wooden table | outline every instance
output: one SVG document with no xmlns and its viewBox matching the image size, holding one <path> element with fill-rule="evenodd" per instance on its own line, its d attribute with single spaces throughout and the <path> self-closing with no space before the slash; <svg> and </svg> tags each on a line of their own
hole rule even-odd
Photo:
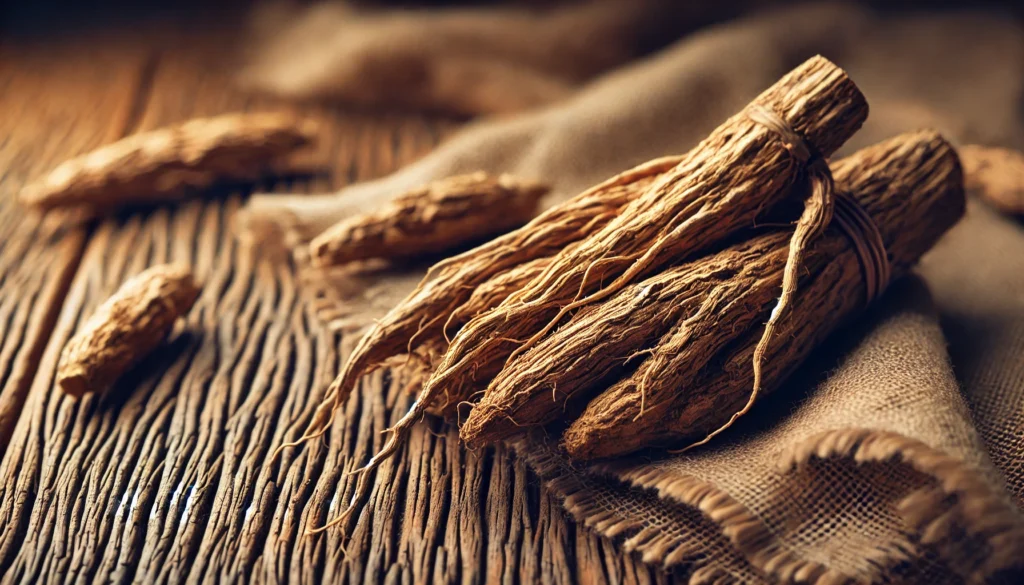
<svg viewBox="0 0 1024 585">
<path fill-rule="evenodd" d="M 344 476 L 381 445 L 383 430 L 407 408 L 411 400 L 389 385 L 386 372 L 372 376 L 337 418 L 329 438 L 269 462 L 274 447 L 300 434 L 338 366 L 341 339 L 317 322 L 291 268 L 262 259 L 237 241 L 230 224 L 245 195 L 229 190 L 204 199 L 76 228 L 26 214 L 13 199 L 21 185 L 63 160 L 122 136 L 197 116 L 274 106 L 270 101 L 237 94 L 231 87 L 226 56 L 231 36 L 185 24 L 125 32 L 98 31 L 58 41 L 9 41 L 0 47 L 0 446 L 0 572 L 3 583 L 40 582 L 368 582 L 649 583 L 679 578 L 650 568 L 570 520 L 519 459 L 504 449 L 467 452 L 452 427 L 434 419 L 418 425 L 407 448 L 376 472 L 376 486 L 346 539 L 336 529 L 312 538 L 302 535 L 307 527 L 322 524 L 352 492 L 355 478 Z M 55 388 L 54 373 L 60 350 L 96 307 L 126 279 L 151 265 L 172 260 L 191 262 L 206 287 L 180 334 L 106 396 L 74 401 Z M 317 192 L 388 172 L 429 150 L 456 123 L 412 115 L 376 114 L 309 108 L 329 123 L 329 132 L 314 157 L 335 175 L 297 187 Z"/>
</svg>

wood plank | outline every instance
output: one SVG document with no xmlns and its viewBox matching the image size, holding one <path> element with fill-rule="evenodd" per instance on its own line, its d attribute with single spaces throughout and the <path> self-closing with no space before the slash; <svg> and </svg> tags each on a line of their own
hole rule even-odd
<svg viewBox="0 0 1024 585">
<path fill-rule="evenodd" d="M 21 208 L 14 199 L 20 188 L 61 161 L 123 135 L 132 124 L 131 115 L 140 97 L 149 53 L 123 36 L 111 35 L 104 45 L 84 44 L 76 40 L 31 46 L 0 44 L 0 158 L 0 321 L 4 330 L 0 343 L 0 456 L 6 450 L 56 314 L 84 248 L 86 231 L 79 226 L 63 226 L 52 217 L 46 220 Z"/>
<path fill-rule="evenodd" d="M 304 537 L 305 529 L 322 524 L 350 499 L 356 482 L 345 473 L 363 464 L 382 443 L 381 431 L 395 421 L 411 404 L 387 371 L 372 375 L 347 405 L 324 441 L 288 451 L 272 466 L 267 457 L 279 445 L 300 435 L 339 365 L 341 340 L 317 321 L 290 267 L 271 263 L 237 240 L 230 227 L 243 195 L 229 192 L 214 198 L 103 222 L 91 235 L 42 358 L 10 449 L 0 468 L 4 483 L 0 508 L 0 564 L 4 582 L 202 582 L 220 580 L 265 582 L 514 583 L 656 583 L 672 577 L 651 569 L 568 520 L 557 501 L 546 494 L 526 465 L 504 449 L 469 452 L 460 445 L 455 428 L 435 419 L 419 424 L 403 452 L 378 470 L 364 510 L 343 535 L 340 530 Z M 206 286 L 194 310 L 167 346 L 126 377 L 110 395 L 73 401 L 54 388 L 54 371 L 61 347 L 95 308 L 126 279 L 154 263 L 190 261 Z M 449 126 L 412 116 L 353 114 L 338 111 L 310 110 L 329 123 L 329 135 L 315 157 L 338 171 L 330 182 L 304 186 L 315 190 L 386 173 L 421 153 Z M 143 130 L 193 116 L 272 104 L 230 92 L 227 72 L 207 59 L 223 40 L 186 38 L 161 56 L 139 124 Z"/>
</svg>

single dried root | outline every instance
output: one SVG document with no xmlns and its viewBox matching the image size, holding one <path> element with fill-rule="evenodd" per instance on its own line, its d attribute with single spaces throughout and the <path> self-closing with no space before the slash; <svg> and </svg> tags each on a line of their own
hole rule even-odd
<svg viewBox="0 0 1024 585">
<path fill-rule="evenodd" d="M 272 165 L 276 172 L 287 171 L 285 156 L 312 143 L 317 136 L 317 126 L 313 121 L 285 113 L 238 113 L 191 120 L 182 124 L 133 135 L 61 164 L 45 177 L 25 187 L 18 196 L 22 204 L 44 211 L 59 208 L 87 209 L 94 215 L 109 213 L 122 206 L 155 203 L 180 199 L 189 193 L 189 188 L 205 187 L 217 180 L 250 180 L 265 174 Z"/>
<path fill-rule="evenodd" d="M 550 190 L 543 185 L 518 180 L 508 175 L 494 177 L 482 172 L 439 180 L 401 195 L 377 211 L 344 219 L 314 238 L 309 247 L 313 265 L 319 267 L 333 266 L 371 258 L 394 259 L 442 253 L 502 233 L 525 224 L 536 214 L 540 198 Z"/>
<path fill-rule="evenodd" d="M 157 265 L 146 270 L 125 282 L 113 296 L 98 308 L 94 315 L 84 324 L 80 332 L 70 339 L 62 351 L 56 375 L 57 383 L 65 392 L 77 398 L 89 393 L 106 391 L 126 371 L 154 350 L 169 334 L 177 320 L 191 309 L 201 291 L 188 267 L 181 265 Z"/>
<path fill-rule="evenodd" d="M 958 148 L 965 174 L 965 185 L 969 193 L 977 195 L 1004 213 L 1015 215 L 1024 215 L 1024 153 L 1010 149 L 972 145 L 968 145 Z"/>
</svg>

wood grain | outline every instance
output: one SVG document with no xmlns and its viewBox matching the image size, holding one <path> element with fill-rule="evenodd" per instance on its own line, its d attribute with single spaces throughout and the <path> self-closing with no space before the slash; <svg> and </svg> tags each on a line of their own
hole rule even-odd
<svg viewBox="0 0 1024 585">
<path fill-rule="evenodd" d="M 0 467 L 0 582 L 127 582 L 196 583 L 218 579 L 231 582 L 542 583 L 655 583 L 679 577 L 652 570 L 571 521 L 523 462 L 503 449 L 467 452 L 453 427 L 432 418 L 417 425 L 405 450 L 378 470 L 363 512 L 341 531 L 306 538 L 302 532 L 330 518 L 353 493 L 354 478 L 343 476 L 380 448 L 383 428 L 395 422 L 411 403 L 385 371 L 366 379 L 324 441 L 286 452 L 276 464 L 268 465 L 268 454 L 303 430 L 340 362 L 339 347 L 352 345 L 318 324 L 290 266 L 272 264 L 234 238 L 230 224 L 245 195 L 225 189 L 215 197 L 105 221 L 90 230 L 63 230 L 41 239 L 34 224 L 1 216 L 0 317 L 6 328 L 0 348 L 1 430 L 21 411 Z M 232 93 L 225 72 L 208 61 L 222 39 L 181 38 L 151 60 L 147 47 L 115 52 L 124 60 L 86 70 L 88 59 L 70 45 L 44 68 L 5 61 L 4 88 L 34 83 L 36 90 L 2 91 L 3 105 L 27 113 L 3 119 L 15 129 L 0 150 L 5 211 L 12 195 L 34 172 L 131 129 L 145 130 L 191 117 L 267 106 L 263 101 Z M 197 304 L 167 346 L 123 378 L 109 394 L 73 402 L 55 387 L 54 374 L 60 350 L 98 305 L 128 278 L 152 265 L 172 261 L 189 262 L 205 285 Z M 453 124 L 417 117 L 309 109 L 329 125 L 328 137 L 313 156 L 336 170 L 333 178 L 275 188 L 323 189 L 385 173 L 423 153 Z M 72 140 L 22 125 L 34 118 Z M 66 102 L 50 90 L 69 83 Z M 75 75 L 75 82 L 54 82 L 60 75 Z"/>
<path fill-rule="evenodd" d="M 86 230 L 26 212 L 16 203 L 16 195 L 24 183 L 49 170 L 58 161 L 90 150 L 103 143 L 121 137 L 131 123 L 130 118 L 139 97 L 149 53 L 147 47 L 126 44 L 124 38 L 112 37 L 102 46 L 69 42 L 53 45 L 0 45 L 0 153 L 0 328 L 0 454 L 5 452 L 43 349 L 85 244 Z"/>
</svg>

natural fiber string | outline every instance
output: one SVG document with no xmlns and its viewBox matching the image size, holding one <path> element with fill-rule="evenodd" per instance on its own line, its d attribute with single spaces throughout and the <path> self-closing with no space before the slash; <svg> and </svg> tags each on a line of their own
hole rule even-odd
<svg viewBox="0 0 1024 585">
<path fill-rule="evenodd" d="M 835 199 L 834 218 L 837 225 L 849 239 L 853 245 L 865 278 L 866 290 L 866 302 L 870 303 L 883 292 L 890 278 L 891 270 L 883 239 L 872 218 L 855 199 L 845 193 L 839 192 Z M 747 114 L 749 119 L 768 128 L 779 135 L 785 146 L 797 159 L 810 167 L 809 161 L 814 157 L 813 164 L 824 163 L 823 159 L 812 153 L 808 144 L 782 117 L 760 105 L 753 105 L 748 108 Z M 831 173 L 827 172 L 827 181 L 832 182 Z"/>
<path fill-rule="evenodd" d="M 815 161 L 824 160 L 816 154 L 812 154 L 811 147 L 789 124 L 786 120 L 774 112 L 758 104 L 751 104 L 746 111 L 746 115 L 750 120 L 767 128 L 778 135 L 784 146 L 801 164 L 807 165 L 814 156 Z M 828 179 L 832 180 L 830 172 Z"/>
<path fill-rule="evenodd" d="M 880 296 L 887 286 L 891 276 L 891 268 L 883 239 L 876 225 L 868 213 L 855 199 L 844 193 L 840 193 L 836 200 L 834 219 L 837 225 L 852 243 L 864 276 L 866 296 L 866 303 L 870 303 Z"/>
<path fill-rule="evenodd" d="M 888 259 L 880 233 L 867 212 L 849 196 L 835 193 L 833 177 L 827 163 L 785 119 L 767 108 L 755 104 L 748 107 L 746 114 L 749 119 L 776 134 L 786 149 L 805 169 L 812 189 L 790 242 L 789 253 L 783 275 L 782 292 L 754 352 L 753 361 L 753 389 L 747 403 L 724 424 L 701 440 L 672 453 L 681 453 L 705 444 L 733 425 L 736 420 L 750 411 L 762 388 L 762 365 L 779 322 L 787 311 L 795 294 L 803 254 L 807 246 L 824 231 L 833 218 L 852 243 L 864 274 L 867 304 L 876 299 L 888 282 L 890 271 Z"/>
</svg>

